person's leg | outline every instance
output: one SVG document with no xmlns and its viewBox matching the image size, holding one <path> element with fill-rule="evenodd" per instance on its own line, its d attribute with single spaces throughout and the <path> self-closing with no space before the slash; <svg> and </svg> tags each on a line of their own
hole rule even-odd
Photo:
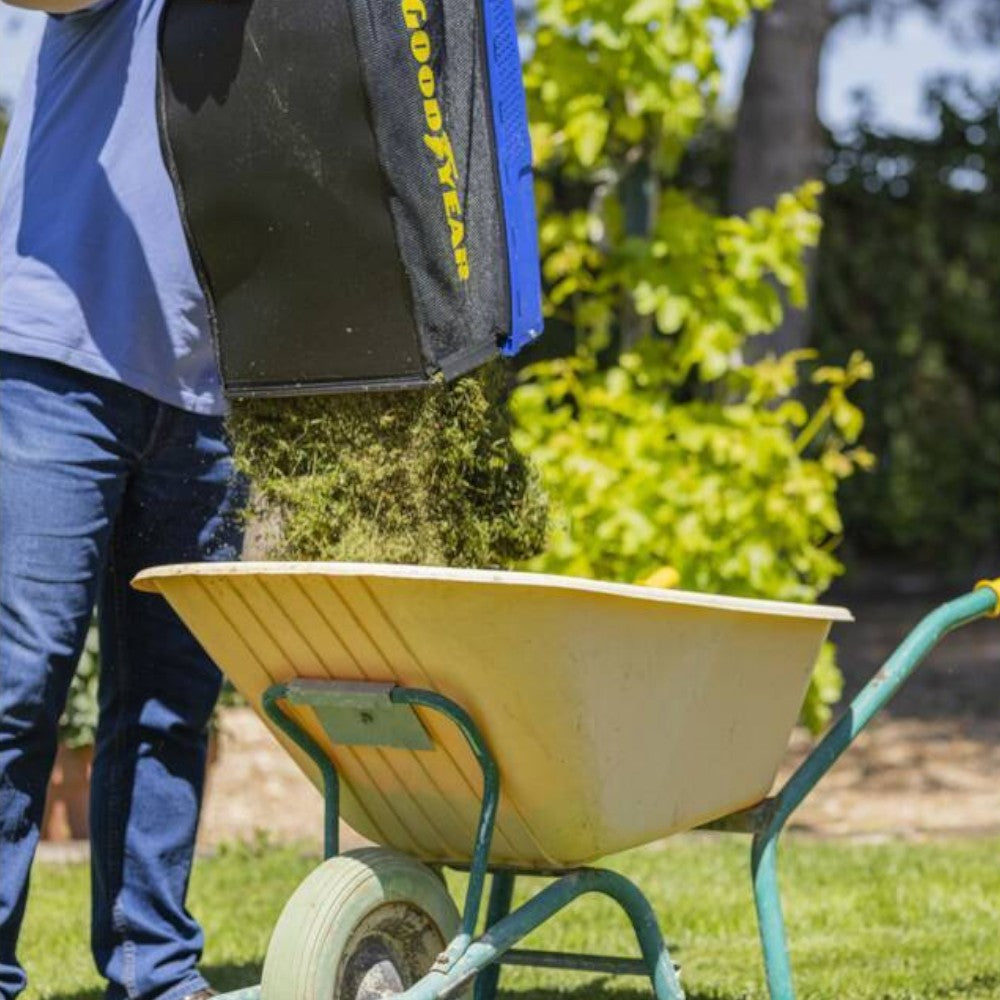
<svg viewBox="0 0 1000 1000">
<path fill-rule="evenodd" d="M 218 670 L 162 598 L 132 590 L 130 580 L 141 569 L 157 564 L 238 558 L 241 536 L 238 513 L 244 491 L 235 480 L 221 419 L 195 416 L 163 405 L 157 432 L 125 495 L 111 543 L 107 574 L 100 598 L 102 662 L 99 724 L 92 785 L 93 950 L 98 966 L 107 979 L 109 1000 L 176 1000 L 206 985 L 197 968 L 203 944 L 201 929 L 185 905 L 203 786 L 207 728 L 221 680 Z"/>
<path fill-rule="evenodd" d="M 126 399 L 122 388 L 53 363 L 0 354 L 0 997 L 9 1000 L 25 986 L 26 978 L 14 955 L 25 906 L 30 868 L 39 836 L 45 792 L 56 748 L 58 721 L 86 633 L 110 531 L 123 492 L 128 456 L 119 443 L 123 427 L 135 428 L 138 414 L 119 405 Z"/>
</svg>

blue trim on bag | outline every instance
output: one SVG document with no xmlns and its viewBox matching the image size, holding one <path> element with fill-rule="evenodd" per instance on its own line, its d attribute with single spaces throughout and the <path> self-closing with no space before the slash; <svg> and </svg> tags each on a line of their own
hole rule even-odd
<svg viewBox="0 0 1000 1000">
<path fill-rule="evenodd" d="M 543 328 L 538 240 L 534 198 L 531 149 L 513 0 L 481 0 L 494 136 L 505 228 L 510 289 L 510 333 L 501 346 L 503 356 L 513 356 L 539 336 Z"/>
</svg>

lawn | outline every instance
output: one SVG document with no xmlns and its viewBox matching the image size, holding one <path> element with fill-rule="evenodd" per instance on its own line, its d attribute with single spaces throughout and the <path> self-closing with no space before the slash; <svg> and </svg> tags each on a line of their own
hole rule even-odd
<svg viewBox="0 0 1000 1000">
<path fill-rule="evenodd" d="M 851 845 L 790 838 L 783 850 L 782 869 L 786 908 L 800 999 L 904 1000 L 1000 998 L 1000 839 L 985 839 L 923 844 Z M 648 891 L 657 910 L 691 1000 L 732 1000 L 765 997 L 752 906 L 749 899 L 745 840 L 715 835 L 692 835 L 611 859 L 609 865 L 631 876 Z M 218 988 L 233 988 L 256 981 L 270 929 L 284 899 L 317 861 L 300 849 L 234 846 L 197 863 L 192 887 L 192 908 L 205 924 L 208 943 L 203 966 Z M 91 966 L 87 945 L 88 884 L 85 865 L 37 865 L 20 952 L 33 982 L 24 1000 L 99 1000 L 101 984 Z M 527 942 L 529 946 L 633 953 L 633 945 L 622 916 L 601 899 L 584 900 Z M 506 994 L 528 1000 L 565 996 L 627 1000 L 650 995 L 642 979 L 605 979 L 511 969 L 503 974 Z"/>
</svg>

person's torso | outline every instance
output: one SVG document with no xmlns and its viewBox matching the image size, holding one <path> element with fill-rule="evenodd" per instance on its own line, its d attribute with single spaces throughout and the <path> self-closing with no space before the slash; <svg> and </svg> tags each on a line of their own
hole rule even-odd
<svg viewBox="0 0 1000 1000">
<path fill-rule="evenodd" d="M 45 357 L 112 378 L 169 403 L 200 412 L 222 412 L 224 406 L 204 298 L 193 269 L 172 184 L 163 161 L 156 113 L 157 31 L 163 0 L 117 0 L 65 18 L 49 18 L 15 110 L 0 166 L 0 348 Z"/>
</svg>

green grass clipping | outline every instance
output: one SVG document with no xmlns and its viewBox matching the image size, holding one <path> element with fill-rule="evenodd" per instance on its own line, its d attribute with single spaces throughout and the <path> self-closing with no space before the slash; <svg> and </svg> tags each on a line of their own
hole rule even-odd
<svg viewBox="0 0 1000 1000">
<path fill-rule="evenodd" d="M 255 525 L 255 557 L 275 560 L 369 562 L 484 568 L 510 568 L 539 553 L 546 543 L 549 505 L 536 471 L 513 444 L 511 419 L 506 404 L 507 368 L 498 361 L 448 384 L 441 378 L 424 390 L 233 400 L 229 421 L 236 467 L 251 483 L 250 521 Z"/>
</svg>

